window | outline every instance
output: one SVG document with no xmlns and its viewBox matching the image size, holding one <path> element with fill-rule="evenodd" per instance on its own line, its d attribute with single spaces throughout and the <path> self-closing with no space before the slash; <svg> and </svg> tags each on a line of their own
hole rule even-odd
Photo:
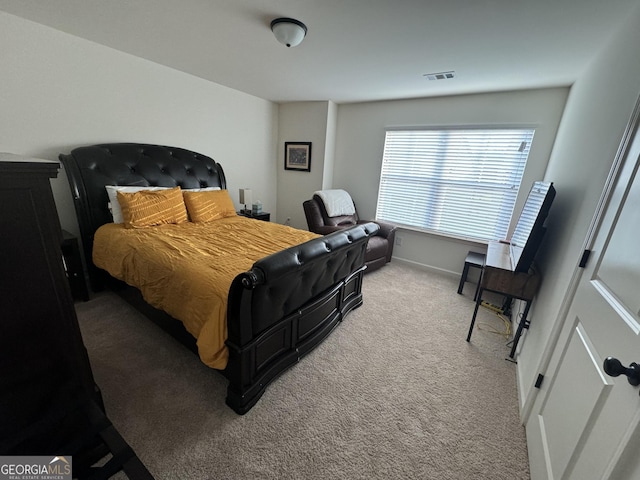
<svg viewBox="0 0 640 480">
<path fill-rule="evenodd" d="M 451 129 L 447 130 L 388 130 L 386 134 L 376 215 L 376 219 L 389 221 L 400 225 L 450 236 L 486 241 L 506 238 L 509 224 L 524 171 L 534 133 L 534 129 Z"/>
</svg>

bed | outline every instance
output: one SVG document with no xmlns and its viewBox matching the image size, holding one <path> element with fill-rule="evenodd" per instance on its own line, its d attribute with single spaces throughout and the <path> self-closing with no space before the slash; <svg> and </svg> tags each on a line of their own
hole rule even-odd
<svg viewBox="0 0 640 480">
<path fill-rule="evenodd" d="M 255 260 L 248 269 L 237 271 L 231 279 L 226 300 L 226 314 L 225 365 L 217 367 L 228 380 L 226 404 L 239 414 L 244 414 L 256 404 L 269 384 L 326 338 L 350 311 L 362 304 L 362 284 L 366 245 L 369 237 L 377 232 L 378 225 L 370 223 L 292 245 Z M 186 149 L 168 146 L 132 143 L 116 143 L 80 147 L 60 156 L 71 187 L 91 287 L 95 291 L 110 287 L 146 315 L 194 351 L 198 351 L 198 343 L 181 322 L 145 301 L 141 290 L 115 279 L 92 262 L 96 234 L 112 228 L 113 219 L 105 186 L 180 187 L 182 191 L 197 189 L 226 189 L 226 180 L 222 166 L 210 157 Z M 224 220 L 230 223 L 263 222 L 251 219 L 230 218 Z"/>
</svg>

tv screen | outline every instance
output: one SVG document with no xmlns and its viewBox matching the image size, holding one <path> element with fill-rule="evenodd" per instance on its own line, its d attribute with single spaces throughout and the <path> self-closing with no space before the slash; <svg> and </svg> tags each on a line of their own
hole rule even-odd
<svg viewBox="0 0 640 480">
<path fill-rule="evenodd" d="M 544 224 L 555 195 L 555 189 L 552 182 L 535 181 L 532 186 L 517 223 L 510 241 L 512 269 L 519 272 L 528 272 L 546 230 Z"/>
</svg>

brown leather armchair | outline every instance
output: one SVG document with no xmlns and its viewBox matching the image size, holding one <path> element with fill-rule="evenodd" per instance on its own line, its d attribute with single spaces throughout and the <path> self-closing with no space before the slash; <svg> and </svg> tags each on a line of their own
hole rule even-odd
<svg viewBox="0 0 640 480">
<path fill-rule="evenodd" d="M 361 223 L 367 223 L 370 221 L 360 220 L 354 206 L 354 213 L 349 215 L 339 215 L 331 217 L 327 214 L 327 210 L 323 201 L 316 193 L 313 198 L 303 202 L 303 206 L 309 230 L 312 232 L 324 235 Z M 383 266 L 391 260 L 395 240 L 396 226 L 384 222 L 374 221 L 380 226 L 380 230 L 373 236 L 369 238 L 365 258 L 365 263 L 367 266 L 365 273 L 373 271 Z"/>
</svg>

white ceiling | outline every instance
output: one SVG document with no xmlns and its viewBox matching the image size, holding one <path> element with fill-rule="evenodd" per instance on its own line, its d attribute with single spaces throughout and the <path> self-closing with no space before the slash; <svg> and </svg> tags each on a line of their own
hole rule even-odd
<svg viewBox="0 0 640 480">
<path fill-rule="evenodd" d="M 339 103 L 571 85 L 638 0 L 254 0 L 0 0 L 1 10 L 262 98 L 278 102 L 318 100 L 330 100 Z M 294 17 L 308 26 L 307 38 L 297 47 L 287 48 L 276 41 L 269 28 L 271 20 L 278 17 Z M 453 80 L 428 81 L 423 74 L 453 70 L 457 73 Z"/>
</svg>

